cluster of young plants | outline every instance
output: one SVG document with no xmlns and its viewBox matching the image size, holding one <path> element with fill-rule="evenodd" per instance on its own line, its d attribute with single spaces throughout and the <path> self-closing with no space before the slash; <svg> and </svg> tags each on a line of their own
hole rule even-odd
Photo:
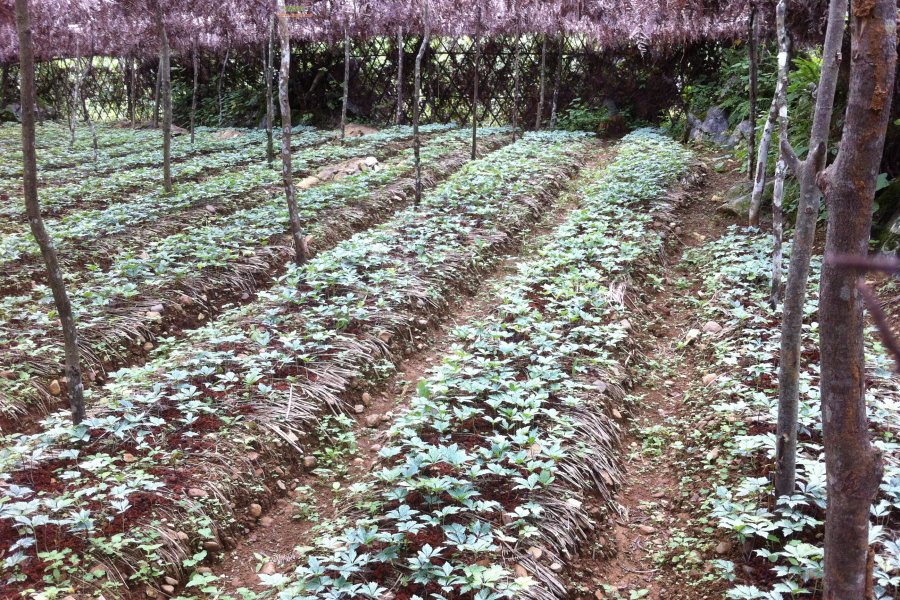
<svg viewBox="0 0 900 600">
<path fill-rule="evenodd" d="M 285 258 L 285 249 L 274 242 L 288 229 L 288 212 L 282 194 L 263 194 L 265 200 L 260 206 L 239 210 L 222 217 L 204 216 L 205 225 L 132 247 L 120 247 L 104 269 L 96 267 L 72 274 L 70 297 L 93 366 L 97 367 L 111 357 L 120 357 L 129 346 L 141 346 L 161 332 L 167 320 L 182 318 L 186 303 L 208 312 L 213 294 L 235 295 L 251 289 Z M 0 352 L 0 366 L 13 376 L 0 380 L 0 411 L 13 414 L 24 409 L 39 392 L 34 384 L 43 385 L 47 376 L 55 375 L 63 355 L 49 287 L 37 284 L 29 293 L 0 298 L 0 340 L 7 340 Z M 409 149 L 377 171 L 370 171 L 298 192 L 299 217 L 315 240 L 315 247 L 321 251 L 370 221 L 411 192 L 412 153 Z M 426 180 L 442 177 L 458 168 L 467 143 L 467 132 L 452 130 L 425 142 L 421 152 Z M 481 133 L 482 143 L 491 148 L 502 142 L 501 130 L 486 128 Z"/>
<path fill-rule="evenodd" d="M 42 210 L 47 218 L 58 217 L 74 209 L 103 208 L 115 203 L 142 202 L 139 194 L 161 186 L 162 174 L 161 165 L 154 165 L 131 168 L 121 168 L 100 177 L 78 172 L 73 180 L 55 183 L 41 187 L 39 195 Z M 239 138 L 243 143 L 235 148 L 221 149 L 202 154 L 195 154 L 172 162 L 172 176 L 177 190 L 181 192 L 185 184 L 212 177 L 227 170 L 234 170 L 249 164 L 262 162 L 265 158 L 264 144 L 265 138 L 264 132 L 248 131 Z M 9 202 L 0 207 L 0 215 L 10 218 L 0 231 L 11 232 L 25 230 L 19 222 L 25 218 L 24 200 L 21 196 L 21 179 L 0 181 L 4 187 L 11 188 L 8 194 Z M 292 137 L 292 147 L 294 151 L 321 144 L 333 139 L 333 134 L 321 130 L 310 129 L 296 132 Z M 157 203 L 163 202 L 160 198 L 163 193 L 153 194 Z"/>
<path fill-rule="evenodd" d="M 740 423 L 743 427 L 727 427 L 727 434 L 715 441 L 739 468 L 739 476 L 721 480 L 711 500 L 711 517 L 741 545 L 744 560 L 772 570 L 778 579 L 768 590 L 746 582 L 734 586 L 728 597 L 741 599 L 794 597 L 821 592 L 823 569 L 823 529 L 827 498 L 820 409 L 817 301 L 821 259 L 813 259 L 803 331 L 801 362 L 797 487 L 792 496 L 776 498 L 768 473 L 775 456 L 775 426 L 777 422 L 777 360 L 779 353 L 780 315 L 769 307 L 771 261 L 769 237 L 734 227 L 728 234 L 686 255 L 705 279 L 705 296 L 714 298 L 702 305 L 701 314 L 722 324 L 726 333 L 711 343 L 708 370 L 718 376 L 708 390 L 714 419 Z M 875 552 L 875 598 L 893 598 L 900 587 L 900 547 L 893 524 L 900 506 L 900 457 L 898 409 L 900 405 L 900 381 L 892 372 L 892 365 L 872 330 L 867 333 L 867 403 L 874 444 L 884 455 L 884 479 L 871 512 L 870 540 Z M 718 565 L 724 578 L 734 582 L 742 574 L 732 561 L 718 560 Z M 686 452 L 707 452 L 698 448 L 687 448 Z"/>
<path fill-rule="evenodd" d="M 385 466 L 359 491 L 369 495 L 371 512 L 339 535 L 322 541 L 316 553 L 289 575 L 261 576 L 283 598 L 378 598 L 389 592 L 407 598 L 468 596 L 488 600 L 524 593 L 529 597 L 564 597 L 568 592 L 557 576 L 562 562 L 590 537 L 595 525 L 586 507 L 589 497 L 608 502 L 622 475 L 617 457 L 619 430 L 611 414 L 624 395 L 619 384 L 625 372 L 617 357 L 627 344 L 627 326 L 621 322 L 631 312 L 618 293 L 641 261 L 653 260 L 663 241 L 649 226 L 654 217 L 646 203 L 661 198 L 668 183 L 686 171 L 689 155 L 676 144 L 650 131 L 639 131 L 622 141 L 617 160 L 583 187 L 580 207 L 556 231 L 535 257 L 520 264 L 518 273 L 498 292 L 503 301 L 488 319 L 456 327 L 457 343 L 429 378 L 419 384 L 410 409 L 396 420 L 389 433 L 390 442 L 378 452 Z"/>
<path fill-rule="evenodd" d="M 116 372 L 114 383 L 88 390 L 89 419 L 74 428 L 63 411 L 43 420 L 38 434 L 11 434 L 2 440 L 0 472 L 6 482 L 28 489 L 15 499 L 0 500 L 9 541 L 6 556 L 17 556 L 7 572 L 19 589 L 40 585 L 50 566 L 36 553 L 46 548 L 72 548 L 82 559 L 68 579 L 75 588 L 115 594 L 117 585 L 151 583 L 163 573 L 191 585 L 202 574 L 190 571 L 203 554 L 229 547 L 241 529 L 242 510 L 256 498 L 271 499 L 272 491 L 289 487 L 298 455 L 314 451 L 316 416 L 340 410 L 352 384 L 388 374 L 412 332 L 444 306 L 450 290 L 468 283 L 537 218 L 579 163 L 588 143 L 582 134 L 535 134 L 467 165 L 422 200 L 421 205 L 401 211 L 392 219 L 319 254 L 303 268 L 290 267 L 274 288 L 249 305 L 228 309 L 221 317 L 181 339 L 162 339 L 148 364 Z M 97 464 L 113 464 L 121 487 L 105 487 L 90 468 Z M 57 523 L 47 502 L 94 525 L 88 532 L 69 522 Z M 109 566 L 104 577 L 92 579 L 95 563 Z M 157 488 L 152 492 L 130 483 L 139 480 Z M 117 518 L 124 499 L 131 505 Z"/>
</svg>

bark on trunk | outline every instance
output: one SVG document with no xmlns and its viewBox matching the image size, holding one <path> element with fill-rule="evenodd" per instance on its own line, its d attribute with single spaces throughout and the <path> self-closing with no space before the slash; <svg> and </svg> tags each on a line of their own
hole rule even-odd
<svg viewBox="0 0 900 600">
<path fill-rule="evenodd" d="M 161 47 L 160 71 L 162 75 L 161 93 L 163 106 L 163 174 L 165 192 L 170 195 L 173 191 L 171 168 L 171 142 L 172 108 L 169 42 L 163 18 L 162 8 L 158 4 L 156 18 Z"/>
<path fill-rule="evenodd" d="M 782 145 L 788 142 L 789 125 L 788 116 L 787 93 L 789 82 L 789 69 L 791 54 L 791 41 L 786 22 L 786 0 L 779 0 L 776 10 L 776 26 L 779 50 L 778 59 L 778 80 L 776 86 L 775 97 L 779 118 L 779 139 Z M 783 216 L 782 212 L 784 185 L 787 169 L 786 159 L 782 150 L 776 163 L 773 199 L 773 268 L 770 303 L 773 309 L 780 303 L 782 295 L 782 268 Z"/>
<path fill-rule="evenodd" d="M 344 54 L 345 62 L 343 90 L 342 106 L 340 128 L 340 138 L 343 144 L 345 137 L 346 119 L 348 96 L 349 81 L 350 63 L 350 41 L 348 28 L 345 24 L 344 31 Z"/>
<path fill-rule="evenodd" d="M 290 35 L 287 17 L 278 17 L 278 28 L 281 45 L 281 58 L 279 78 L 279 97 L 282 127 L 281 151 L 282 161 L 283 184 L 289 211 L 289 217 L 295 249 L 295 262 L 298 267 L 306 263 L 308 253 L 306 239 L 301 229 L 292 176 L 291 135 L 291 111 L 288 93 L 288 85 L 290 73 Z M 284 13 L 284 7 L 283 0 L 279 0 L 278 7 L 278 13 Z"/>
<path fill-rule="evenodd" d="M 131 84 L 130 93 L 130 106 L 131 130 L 135 129 L 136 121 L 135 122 L 136 102 L 135 72 L 136 70 L 136 58 L 131 58 L 130 63 L 131 70 L 130 77 Z"/>
<path fill-rule="evenodd" d="M 750 8 L 748 33 L 749 75 L 750 130 L 748 141 L 748 166 L 749 180 L 754 181 L 755 173 L 754 162 L 756 138 L 756 122 L 758 87 L 758 60 L 757 27 L 757 9 L 755 5 Z"/>
<path fill-rule="evenodd" d="M 512 106 L 512 119 L 511 117 L 513 131 L 512 136 L 512 141 L 515 142 L 517 138 L 518 117 L 519 83 L 520 42 L 521 38 L 519 27 L 519 22 L 517 17 L 516 28 L 516 37 L 514 61 L 514 89 Z"/>
<path fill-rule="evenodd" d="M 481 54 L 481 8 L 480 5 L 477 9 L 476 31 L 475 38 L 475 71 L 473 85 L 472 118 L 472 134 L 471 159 L 475 160 L 477 156 L 477 140 L 478 118 L 478 103 L 479 81 L 480 74 L 479 70 Z"/>
<path fill-rule="evenodd" d="M 67 385 L 74 424 L 79 424 L 85 417 L 85 412 L 78 340 L 72 309 L 66 291 L 53 243 L 44 226 L 37 194 L 37 172 L 35 138 L 35 116 L 33 110 L 22 110 L 23 162 L 23 187 L 27 214 L 32 233 L 39 246 L 47 268 L 48 282 L 51 288 L 60 321 L 63 329 Z M 36 100 L 34 54 L 28 0 L 16 0 L 15 4 L 19 46 L 19 57 L 21 84 L 21 107 L 33 107 Z"/>
<path fill-rule="evenodd" d="M 429 27 L 429 7 L 426 1 L 424 16 L 424 36 L 415 60 L 414 81 L 413 131 L 414 143 L 415 171 L 415 193 L 414 204 L 417 208 L 420 204 L 422 191 L 421 172 L 420 146 L 419 127 L 421 80 L 421 61 L 429 41 L 430 32 Z"/>
<path fill-rule="evenodd" d="M 96 128 L 94 123 L 87 108 L 85 98 L 82 102 L 83 114 L 85 119 L 89 127 L 92 138 L 92 156 L 93 162 L 96 162 L 98 158 L 98 142 Z M 87 61 L 83 77 L 84 79 L 91 72 L 93 65 L 93 55 Z"/>
<path fill-rule="evenodd" d="M 827 145 L 841 55 L 841 46 L 847 9 L 847 0 L 831 0 L 826 35 L 822 53 L 822 66 L 810 141 L 808 158 L 801 163 L 788 143 L 781 146 L 788 165 L 798 177 L 801 189 L 784 298 L 779 367 L 779 406 L 776 439 L 776 495 L 788 495 L 793 493 L 795 481 L 798 413 L 799 371 L 802 327 L 810 261 L 821 194 L 815 179 L 825 166 Z"/>
<path fill-rule="evenodd" d="M 159 127 L 160 93 L 162 82 L 162 57 L 160 56 L 157 74 L 154 99 L 154 108 L 152 120 L 152 128 L 155 129 Z"/>
<path fill-rule="evenodd" d="M 824 596 L 826 600 L 851 600 L 865 597 L 867 582 L 869 511 L 881 481 L 883 469 L 880 456 L 870 444 L 865 405 L 864 300 L 857 286 L 858 273 L 830 265 L 827 258 L 835 256 L 867 257 L 871 226 L 873 201 L 889 116 L 896 65 L 896 35 L 897 9 L 895 0 L 871 0 L 867 2 L 854 2 L 850 20 L 852 56 L 848 103 L 838 157 L 824 174 L 826 200 L 829 213 L 825 255 L 820 288 L 819 313 L 821 352 L 821 396 L 828 499 L 826 515 L 824 568 L 825 578 Z"/>
<path fill-rule="evenodd" d="M 274 14 L 270 16 L 269 30 L 268 51 L 266 67 L 266 105 L 267 125 L 266 129 L 267 141 L 267 157 L 269 168 L 272 168 L 274 161 L 274 107 L 272 90 L 274 54 L 275 43 L 274 41 L 276 16 Z"/>
<path fill-rule="evenodd" d="M 760 216 L 762 199 L 764 192 L 767 175 L 768 155 L 775 124 L 778 113 L 777 106 L 777 99 L 773 98 L 760 141 L 756 161 L 754 182 L 749 213 L 749 226 L 758 228 Z"/>
<path fill-rule="evenodd" d="M 220 129 L 223 125 L 223 109 L 222 86 L 229 55 L 230 49 L 227 49 L 222 65 L 219 79 L 217 83 L 217 90 L 219 114 L 218 123 Z"/>
<path fill-rule="evenodd" d="M 403 32 L 402 26 L 398 26 L 398 33 L 397 37 L 398 49 L 398 71 L 396 89 L 397 102 L 395 124 L 399 126 L 401 124 L 402 116 L 403 97 L 402 92 L 403 70 L 404 47 Z"/>
<path fill-rule="evenodd" d="M 5 108 L 7 104 L 6 97 L 7 86 L 8 72 L 8 66 L 4 65 L 0 71 L 0 108 Z"/>
<path fill-rule="evenodd" d="M 192 41 L 192 59 L 193 81 L 191 106 L 190 125 L 190 141 L 192 145 L 195 143 L 195 129 L 196 107 L 198 83 L 198 75 L 199 71 L 198 62 L 196 41 Z"/>
<path fill-rule="evenodd" d="M 558 102 L 558 96 L 561 83 L 561 76 L 563 65 L 563 51 L 565 46 L 564 37 L 560 34 L 559 41 L 559 46 L 557 66 L 551 110 L 550 122 L 549 125 L 551 129 L 556 129 L 556 118 Z"/>
<path fill-rule="evenodd" d="M 76 40 L 75 76 L 75 82 L 72 97 L 72 106 L 70 114 L 70 146 L 74 148 L 80 90 L 83 74 L 81 66 L 80 41 Z"/>
<path fill-rule="evenodd" d="M 540 74 L 540 87 L 539 96 L 535 126 L 535 131 L 540 131 L 543 111 L 545 88 L 545 76 L 546 54 L 546 36 L 544 35 L 542 39 L 541 61 Z"/>
</svg>

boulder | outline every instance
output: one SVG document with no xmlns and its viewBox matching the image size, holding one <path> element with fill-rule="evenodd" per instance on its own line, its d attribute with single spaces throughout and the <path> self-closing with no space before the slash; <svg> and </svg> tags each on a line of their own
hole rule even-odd
<svg viewBox="0 0 900 600">
<path fill-rule="evenodd" d="M 234 129 L 228 129 L 212 134 L 211 138 L 215 140 L 226 140 L 235 138 L 240 137 L 244 135 L 243 133 Z"/>
<path fill-rule="evenodd" d="M 688 126 L 690 129 L 689 140 L 706 141 L 710 141 L 720 146 L 726 147 L 730 147 L 731 139 L 729 120 L 727 114 L 717 106 L 713 106 L 706 113 L 705 117 L 702 121 L 692 114 L 688 114 Z"/>
<path fill-rule="evenodd" d="M 359 137 L 370 134 L 380 132 L 377 128 L 359 124 L 349 123 L 345 125 L 345 137 Z M 340 131 L 338 131 L 336 135 L 340 135 Z"/>
<path fill-rule="evenodd" d="M 736 147 L 739 143 L 749 140 L 751 124 L 749 120 L 744 120 L 735 127 L 730 136 L 728 147 L 732 148 Z"/>
<path fill-rule="evenodd" d="M 174 136 L 185 135 L 189 135 L 190 131 L 188 130 L 173 124 L 171 127 L 171 135 Z"/>
<path fill-rule="evenodd" d="M 723 203 L 717 207 L 716 212 L 737 217 L 742 220 L 749 220 L 749 213 L 752 194 L 753 186 L 750 182 L 739 182 L 730 188 L 726 193 Z"/>
</svg>

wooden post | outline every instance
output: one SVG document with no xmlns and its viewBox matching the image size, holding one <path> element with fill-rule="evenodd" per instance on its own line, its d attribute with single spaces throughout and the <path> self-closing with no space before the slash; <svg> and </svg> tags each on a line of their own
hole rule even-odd
<svg viewBox="0 0 900 600">
<path fill-rule="evenodd" d="M 421 80 L 421 61 L 429 41 L 430 32 L 429 27 L 429 6 L 427 0 L 424 4 L 424 35 L 415 61 L 414 86 L 413 125 L 415 168 L 415 195 L 414 204 L 417 208 L 420 204 L 422 191 L 421 172 L 420 146 L 419 127 Z"/>
<path fill-rule="evenodd" d="M 537 113 L 535 125 L 535 131 L 540 131 L 542 123 L 542 118 L 545 89 L 545 75 L 546 53 L 546 34 L 542 38 L 541 64 L 540 73 L 540 86 L 539 99 L 537 109 Z"/>
<path fill-rule="evenodd" d="M 164 187 L 166 194 L 172 194 L 173 188 L 171 170 L 171 137 L 172 115 L 172 104 L 169 44 L 161 7 L 157 4 L 157 24 L 161 47 L 161 53 L 160 70 L 162 74 L 163 129 L 163 150 L 164 158 L 163 165 Z"/>
<path fill-rule="evenodd" d="M 344 52 L 345 64 L 343 88 L 342 109 L 340 127 L 340 137 L 342 144 L 345 138 L 346 119 L 348 96 L 350 64 L 350 46 L 349 31 L 347 25 L 344 26 Z"/>
<path fill-rule="evenodd" d="M 300 267 L 306 263 L 308 254 L 307 244 L 305 236 L 301 229 L 293 181 L 291 147 L 291 132 L 292 128 L 291 113 L 288 91 L 288 86 L 290 74 L 290 35 L 287 17 L 279 17 L 278 28 L 281 44 L 281 60 L 279 78 L 279 98 L 281 114 L 282 130 L 281 148 L 283 183 L 289 211 L 289 217 L 295 249 L 295 264 Z M 284 14 L 284 0 L 278 0 L 277 11 Z"/>
<path fill-rule="evenodd" d="M 779 122 L 779 140 L 783 144 L 788 142 L 789 129 L 787 95 L 791 49 L 790 35 L 787 29 L 786 10 L 786 0 L 779 0 L 776 10 L 776 27 L 779 47 L 778 60 L 778 77 L 775 94 L 778 108 Z M 780 303 L 782 292 L 782 279 L 783 205 L 784 185 L 787 169 L 786 161 L 782 150 L 776 165 L 773 198 L 773 266 L 770 304 L 774 310 Z"/>
<path fill-rule="evenodd" d="M 758 87 L 758 64 L 757 9 L 756 5 L 751 5 L 748 22 L 749 79 L 750 129 L 748 140 L 748 165 L 749 181 L 754 181 L 754 159 L 756 139 L 756 122 Z"/>
<path fill-rule="evenodd" d="M 219 79 L 217 83 L 217 90 L 219 114 L 218 123 L 220 129 L 223 125 L 223 110 L 222 87 L 224 77 L 229 55 L 230 49 L 228 47 L 222 65 Z"/>
<path fill-rule="evenodd" d="M 828 489 L 828 502 L 825 518 L 824 562 L 825 600 L 852 600 L 865 598 L 872 571 L 868 568 L 870 524 L 870 511 L 884 472 L 880 453 L 871 445 L 866 410 L 865 320 L 863 295 L 858 287 L 861 274 L 831 264 L 830 259 L 837 256 L 865 259 L 868 255 L 876 181 L 879 174 L 894 87 L 897 57 L 897 0 L 871 0 L 867 2 L 853 1 L 849 24 L 851 32 L 851 69 L 845 118 L 838 156 L 818 180 L 824 190 L 829 216 L 819 298 L 821 369 L 821 406 L 824 450 Z"/>
<path fill-rule="evenodd" d="M 154 108 L 152 120 L 152 128 L 154 129 L 158 128 L 159 122 L 160 96 L 160 91 L 162 83 L 162 56 L 160 56 L 157 74 L 154 101 Z"/>
<path fill-rule="evenodd" d="M 513 129 L 512 136 L 512 141 L 515 142 L 517 138 L 518 116 L 519 81 L 520 42 L 520 25 L 518 15 L 516 21 L 516 38 L 514 62 L 514 86 L 512 116 L 511 120 Z"/>
<path fill-rule="evenodd" d="M 130 58 L 130 66 L 131 70 L 130 75 L 131 86 L 130 91 L 130 109 L 131 129 L 134 130 L 136 125 L 135 121 L 136 101 L 136 86 L 135 75 L 137 58 Z"/>
<path fill-rule="evenodd" d="M 822 52 L 822 65 L 807 159 L 801 163 L 788 143 L 782 145 L 786 160 L 800 182 L 800 195 L 785 292 L 780 345 L 779 376 L 779 402 L 776 438 L 776 478 L 779 483 L 777 493 L 793 494 L 795 479 L 799 391 L 799 377 L 802 331 L 810 262 L 821 195 L 817 181 L 826 164 L 827 146 L 831 124 L 835 91 L 837 83 L 848 0 L 831 0 L 825 39 Z"/>
<path fill-rule="evenodd" d="M 28 0 L 15 0 L 16 19 L 19 42 L 21 89 L 23 155 L 23 188 L 27 215 L 32 233 L 40 248 L 47 270 L 48 282 L 52 291 L 59 319 L 63 328 L 67 384 L 74 425 L 85 419 L 85 410 L 78 338 L 71 305 L 66 292 L 64 279 L 60 269 L 55 248 L 42 220 L 37 191 L 36 133 L 34 107 L 36 102 L 34 53 Z"/>
<path fill-rule="evenodd" d="M 565 39 L 562 33 L 559 37 L 559 49 L 557 67 L 555 79 L 550 121 L 550 128 L 555 130 L 556 124 L 556 120 L 558 101 L 558 96 L 561 83 L 561 77 L 563 66 L 563 54 L 565 47 Z"/>
<path fill-rule="evenodd" d="M 82 105 L 84 118 L 88 124 L 92 138 L 92 156 L 93 162 L 96 162 L 98 158 L 98 142 L 96 128 L 86 104 L 86 98 L 82 98 Z M 87 77 L 87 75 L 91 73 L 93 65 L 93 56 L 90 56 L 87 61 L 84 71 L 83 78 Z"/>
<path fill-rule="evenodd" d="M 198 74 L 199 70 L 197 54 L 197 47 L 196 40 L 192 40 L 192 50 L 191 48 L 192 58 L 193 82 L 190 121 L 190 141 L 192 145 L 195 143 L 195 126 L 196 108 L 198 84 Z"/>
<path fill-rule="evenodd" d="M 273 13 L 270 17 L 269 28 L 269 36 L 266 69 L 266 114 L 267 124 L 266 128 L 267 142 L 267 157 L 269 168 L 272 168 L 274 161 L 274 143 L 273 139 L 274 135 L 274 107 L 272 89 L 274 53 L 274 41 L 276 16 Z"/>
<path fill-rule="evenodd" d="M 71 101 L 72 105 L 70 115 L 70 146 L 74 148 L 76 130 L 78 106 L 79 100 L 80 88 L 83 75 L 81 67 L 80 39 L 76 38 L 75 79 L 74 87 Z"/>
<path fill-rule="evenodd" d="M 476 30 L 475 39 L 475 47 L 476 51 L 475 58 L 475 73 L 473 85 L 472 118 L 472 140 L 471 157 L 474 161 L 477 156 L 477 139 L 478 117 L 478 101 L 479 79 L 479 66 L 481 55 L 481 7 L 480 4 L 477 8 Z"/>
<path fill-rule="evenodd" d="M 404 46 L 403 31 L 402 26 L 398 26 L 398 33 L 397 37 L 398 47 L 398 71 L 396 89 L 397 102 L 395 124 L 395 125 L 401 125 L 403 100 L 402 92 L 403 70 Z"/>
</svg>

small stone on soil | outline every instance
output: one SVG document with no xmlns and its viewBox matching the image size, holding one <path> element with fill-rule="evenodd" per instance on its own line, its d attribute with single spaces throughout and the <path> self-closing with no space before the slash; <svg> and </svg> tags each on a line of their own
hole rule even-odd
<svg viewBox="0 0 900 600">
<path fill-rule="evenodd" d="M 563 569 L 563 565 L 555 562 L 550 565 L 551 572 L 552 571 L 555 573 L 561 573 Z"/>
<path fill-rule="evenodd" d="M 370 414 L 365 417 L 365 423 L 367 427 L 373 428 L 377 428 L 381 420 L 380 415 Z"/>
<path fill-rule="evenodd" d="M 274 520 L 270 517 L 266 516 L 267 517 L 262 517 L 260 520 L 260 525 L 263 527 L 270 527 L 274 524 Z"/>
<path fill-rule="evenodd" d="M 48 387 L 48 391 L 55 396 L 59 396 L 61 393 L 61 387 L 57 379 L 50 382 Z"/>
<path fill-rule="evenodd" d="M 543 554 L 543 550 L 535 546 L 528 548 L 528 552 L 535 560 L 539 560 Z"/>
<path fill-rule="evenodd" d="M 256 503 L 252 503 L 254 504 L 250 504 L 248 511 L 251 517 L 255 518 L 259 518 L 262 514 L 262 506 Z"/>
<path fill-rule="evenodd" d="M 702 377 L 701 381 L 702 381 L 703 385 L 708 385 L 715 381 L 717 379 L 717 375 L 715 374 L 707 374 Z"/>
<path fill-rule="evenodd" d="M 208 494 L 205 490 L 198 488 L 190 488 L 188 491 L 188 496 L 196 498 L 203 497 L 207 496 Z"/>
<path fill-rule="evenodd" d="M 357 414 L 361 414 L 366 411 L 365 410 L 365 406 L 361 404 L 358 404 L 354 406 L 354 412 Z"/>
<path fill-rule="evenodd" d="M 643 533 L 646 534 L 651 534 L 655 532 L 655 528 L 652 527 L 648 525 L 641 525 L 637 528 Z"/>
<path fill-rule="evenodd" d="M 367 392 L 362 394 L 362 402 L 365 407 L 371 407 L 372 403 L 372 399 L 370 394 Z"/>
<path fill-rule="evenodd" d="M 260 574 L 272 575 L 276 573 L 276 565 L 272 562 L 266 562 L 260 570 Z"/>
<path fill-rule="evenodd" d="M 730 552 L 732 548 L 731 542 L 723 541 L 718 544 L 716 548 L 716 553 L 721 555 L 722 554 L 726 554 Z"/>
</svg>

